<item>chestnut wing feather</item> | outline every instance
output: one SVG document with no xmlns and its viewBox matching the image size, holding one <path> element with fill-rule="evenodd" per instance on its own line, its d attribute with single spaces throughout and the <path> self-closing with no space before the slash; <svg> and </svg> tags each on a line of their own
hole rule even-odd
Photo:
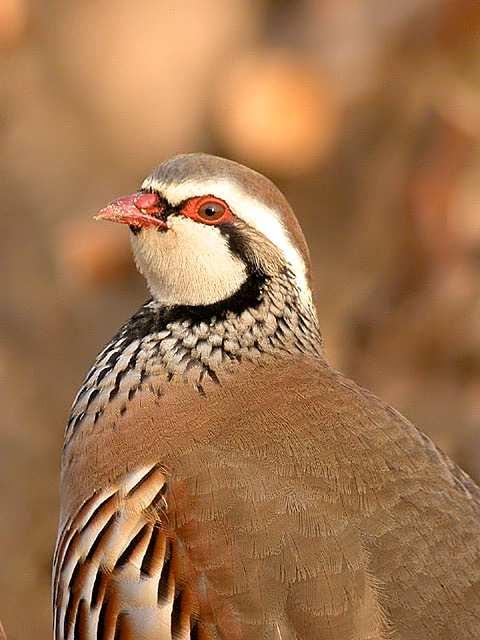
<svg viewBox="0 0 480 640">
<path fill-rule="evenodd" d="M 135 637 L 150 638 L 210 638 L 207 628 L 199 626 L 197 598 L 188 579 L 186 555 L 180 542 L 168 527 L 167 480 L 165 470 L 158 464 L 139 470 L 125 477 L 116 485 L 90 496 L 64 526 L 57 542 L 54 560 L 53 600 L 54 604 L 54 640 L 128 640 Z"/>
</svg>

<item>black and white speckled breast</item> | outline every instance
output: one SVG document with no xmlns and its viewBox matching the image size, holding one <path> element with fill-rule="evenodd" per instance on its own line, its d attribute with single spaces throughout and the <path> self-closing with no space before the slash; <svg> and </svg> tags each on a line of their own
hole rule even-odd
<svg viewBox="0 0 480 640">
<path fill-rule="evenodd" d="M 258 301 L 243 309 L 223 309 L 209 308 L 189 314 L 188 309 L 165 309 L 152 299 L 141 307 L 99 354 L 87 375 L 73 403 L 65 437 L 65 446 L 67 446 L 80 424 L 86 420 L 95 424 L 110 402 L 120 402 L 120 413 L 125 411 L 129 402 L 141 388 L 155 377 L 162 377 L 167 383 L 176 377 L 194 386 L 203 395 L 202 382 L 207 376 L 218 383 L 222 365 L 288 352 L 297 352 L 319 354 L 321 343 L 315 315 L 299 308 L 294 289 L 287 273 L 284 278 L 269 282 L 258 292 Z"/>
</svg>

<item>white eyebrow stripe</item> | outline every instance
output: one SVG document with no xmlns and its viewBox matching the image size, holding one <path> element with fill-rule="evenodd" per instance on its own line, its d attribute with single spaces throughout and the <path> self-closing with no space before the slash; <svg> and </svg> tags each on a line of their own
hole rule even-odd
<svg viewBox="0 0 480 640">
<path fill-rule="evenodd" d="M 246 194 L 236 183 L 225 178 L 198 181 L 192 180 L 166 185 L 154 183 L 151 178 L 147 178 L 142 184 L 142 188 L 157 188 L 173 207 L 174 206 L 191 197 L 211 194 L 226 201 L 234 213 L 248 224 L 264 235 L 280 249 L 286 261 L 290 265 L 295 276 L 298 288 L 303 302 L 308 305 L 312 305 L 312 298 L 306 274 L 306 265 L 301 255 L 292 243 L 288 233 L 275 211 L 259 200 Z"/>
</svg>

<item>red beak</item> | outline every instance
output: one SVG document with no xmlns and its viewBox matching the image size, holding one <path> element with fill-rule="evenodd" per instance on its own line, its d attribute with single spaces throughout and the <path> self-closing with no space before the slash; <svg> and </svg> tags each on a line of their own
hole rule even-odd
<svg viewBox="0 0 480 640">
<path fill-rule="evenodd" d="M 97 220 L 105 220 L 129 225 L 142 228 L 156 228 L 160 230 L 165 230 L 168 228 L 165 221 L 160 218 L 163 208 L 160 198 L 157 194 L 138 192 L 128 196 L 120 197 L 99 211 L 93 218 Z"/>
</svg>

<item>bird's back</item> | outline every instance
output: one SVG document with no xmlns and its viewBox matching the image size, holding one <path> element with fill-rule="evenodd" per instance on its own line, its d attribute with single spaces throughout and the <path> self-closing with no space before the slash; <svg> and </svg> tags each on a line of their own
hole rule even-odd
<svg viewBox="0 0 480 640">
<path fill-rule="evenodd" d="M 58 638 L 61 630 L 76 629 L 75 640 L 97 638 L 99 624 L 122 638 L 252 638 L 358 640 L 466 639 L 475 637 L 480 611 L 480 548 L 479 489 L 400 415 L 314 357 L 296 357 L 243 366 L 197 388 L 160 376 L 134 397 L 123 414 L 113 404 L 97 422 L 77 435 L 66 449 L 63 476 L 63 525 L 57 552 Z"/>
</svg>

